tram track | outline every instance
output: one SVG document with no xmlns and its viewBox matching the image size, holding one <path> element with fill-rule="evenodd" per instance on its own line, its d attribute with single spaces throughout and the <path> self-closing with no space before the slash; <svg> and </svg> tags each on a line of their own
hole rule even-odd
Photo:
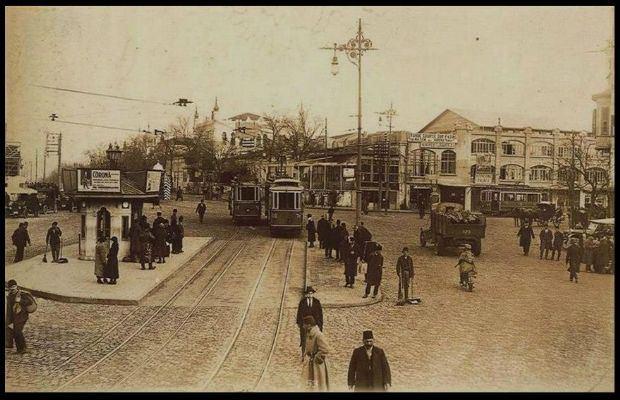
<svg viewBox="0 0 620 400">
<path fill-rule="evenodd" d="M 101 357 L 96 355 L 94 362 L 87 363 L 88 366 L 67 380 L 61 383 L 54 390 L 59 391 L 67 387 L 94 369 L 103 362 L 115 354 L 139 334 L 152 322 L 158 322 L 153 320 L 158 316 L 165 316 L 177 298 L 191 285 L 198 280 L 207 269 L 211 265 L 229 248 L 231 243 L 240 237 L 241 230 L 237 229 L 229 238 L 220 241 L 212 247 L 208 245 L 204 250 L 214 250 L 207 260 L 201 263 L 198 269 L 175 290 L 161 305 L 154 307 L 139 306 L 115 323 L 96 339 L 85 346 L 53 369 L 54 374 L 60 372 L 63 368 L 73 372 L 71 368 L 65 368 L 81 356 L 87 358 L 89 352 L 101 352 L 105 354 Z M 138 327 L 132 330 L 136 325 L 128 323 L 130 330 L 123 332 L 121 328 L 125 322 L 130 321 L 132 317 L 138 316 L 146 309 L 147 317 L 138 322 Z M 114 345 L 113 335 L 118 333 L 128 335 L 119 343 Z M 202 251 L 190 259 L 188 263 L 194 262 L 204 252 Z M 104 340 L 112 338 L 113 343 L 107 346 Z M 104 347 L 103 351 L 97 347 L 100 343 Z M 148 311 L 152 308 L 156 309 L 149 315 Z M 246 240 L 242 246 L 246 245 L 248 241 Z"/>
</svg>

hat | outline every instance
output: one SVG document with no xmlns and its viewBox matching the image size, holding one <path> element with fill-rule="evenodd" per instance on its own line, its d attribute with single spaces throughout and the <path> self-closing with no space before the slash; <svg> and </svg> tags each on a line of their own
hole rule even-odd
<svg viewBox="0 0 620 400">
<path fill-rule="evenodd" d="M 463 247 L 469 250 L 473 249 L 471 248 L 473 247 L 469 244 L 464 244 Z"/>
<path fill-rule="evenodd" d="M 314 293 L 317 291 L 311 286 L 307 286 L 307 287 L 304 293 L 306 294 L 310 293 Z"/>
<path fill-rule="evenodd" d="M 311 214 L 307 214 L 307 217 L 311 217 L 313 215 Z"/>
<path fill-rule="evenodd" d="M 7 282 L 7 287 L 17 286 L 17 282 L 13 279 L 12 279 Z"/>
<path fill-rule="evenodd" d="M 402 251 L 409 251 L 409 248 L 407 247 L 403 247 Z"/>
<path fill-rule="evenodd" d="M 370 330 L 367 330 L 363 332 L 363 340 L 372 339 L 374 339 L 373 334 L 374 333 Z"/>
<path fill-rule="evenodd" d="M 303 317 L 303 323 L 309 325 L 316 325 L 316 322 L 313 316 L 311 315 L 307 315 Z"/>
</svg>

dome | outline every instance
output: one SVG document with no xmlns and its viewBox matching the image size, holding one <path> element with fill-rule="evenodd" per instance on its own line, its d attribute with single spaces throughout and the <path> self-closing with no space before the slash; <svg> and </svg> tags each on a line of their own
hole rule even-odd
<svg viewBox="0 0 620 400">
<path fill-rule="evenodd" d="M 158 162 L 151 168 L 154 170 L 160 171 L 164 171 L 164 167 Z"/>
</svg>

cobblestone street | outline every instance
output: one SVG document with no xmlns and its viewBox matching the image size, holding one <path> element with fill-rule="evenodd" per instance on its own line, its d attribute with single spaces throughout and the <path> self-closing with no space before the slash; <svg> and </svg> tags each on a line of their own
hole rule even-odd
<svg viewBox="0 0 620 400">
<path fill-rule="evenodd" d="M 384 249 L 385 267 L 381 288 L 383 301 L 368 306 L 324 308 L 324 332 L 331 348 L 327 359 L 331 390 L 345 391 L 348 363 L 353 349 L 361 345 L 362 330 L 373 329 L 376 345 L 385 349 L 392 372 L 392 391 L 612 391 L 614 379 L 614 276 L 581 272 L 578 284 L 569 282 L 564 261 L 538 260 L 538 230 L 529 256 L 522 256 L 512 219 L 489 218 L 481 255 L 477 259 L 478 278 L 472 294 L 459 289 L 455 254 L 436 256 L 433 248 L 419 247 L 419 230 L 430 222 L 411 213 L 371 213 L 362 219 Z M 241 228 L 244 236 L 231 242 L 230 247 L 181 298 L 141 334 L 139 343 L 100 364 L 106 368 L 90 371 L 71 390 L 201 390 L 229 346 L 272 242 L 267 226 Z M 38 312 L 32 314 L 25 330 L 30 353 L 18 356 L 13 348 L 5 350 L 5 384 L 8 391 L 53 391 L 117 345 L 156 309 L 188 272 L 182 269 L 160 290 L 138 307 L 62 303 L 40 299 Z M 256 287 L 256 300 L 250 303 L 247 319 L 228 360 L 234 367 L 234 375 L 224 363 L 221 374 L 211 381 L 208 390 L 246 390 L 245 378 L 254 381 L 267 356 L 278 315 L 280 294 L 283 288 L 289 239 L 277 239 L 272 262 L 267 264 L 264 278 Z M 279 391 L 300 391 L 299 332 L 295 323 L 296 305 L 303 282 L 302 266 L 304 232 L 292 247 L 290 275 L 280 330 L 264 378 L 256 390 Z M 235 231 L 225 202 L 209 201 L 205 225 L 200 225 L 194 212 L 196 201 L 188 199 L 182 202 L 161 202 L 165 218 L 176 207 L 185 218 L 186 236 L 209 236 L 228 240 Z M 322 301 L 321 292 L 344 292 L 346 298 L 361 298 L 364 287 L 359 275 L 354 290 L 344 288 L 343 265 L 322 259 L 319 247 L 308 249 L 311 283 L 317 290 L 316 297 Z M 414 296 L 422 298 L 422 304 L 396 307 L 398 282 L 394 268 L 402 247 L 409 246 L 415 265 Z M 223 273 L 220 283 L 192 313 L 192 304 L 226 260 L 233 260 L 230 272 Z M 191 313 L 186 326 L 161 352 L 153 352 Z M 31 237 L 41 234 L 50 221 L 48 216 L 30 223 Z M 354 223 L 354 212 L 337 210 L 334 217 L 345 221 L 350 229 Z M 57 219 L 69 236 L 73 214 L 59 214 Z M 124 380 L 123 373 L 148 360 L 142 371 Z M 91 349 L 69 361 L 74 354 L 95 341 L 99 353 Z M 108 329 L 127 316 L 114 334 L 104 337 Z M 151 221 L 158 208 L 144 208 Z M 309 209 L 317 221 L 323 210 Z M 244 249 L 237 259 L 230 258 L 237 248 Z M 193 262 L 209 256 L 209 248 Z M 19 373 L 27 366 L 31 375 Z M 12 231 L 12 219 L 4 231 Z M 13 249 L 5 246 L 5 256 Z"/>
</svg>

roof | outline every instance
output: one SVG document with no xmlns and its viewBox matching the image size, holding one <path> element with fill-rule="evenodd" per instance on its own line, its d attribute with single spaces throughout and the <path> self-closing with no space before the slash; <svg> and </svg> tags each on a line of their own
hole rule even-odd
<svg viewBox="0 0 620 400">
<path fill-rule="evenodd" d="M 478 127 L 494 127 L 500 125 L 505 128 L 523 129 L 528 127 L 537 130 L 551 130 L 558 129 L 566 131 L 573 130 L 563 126 L 564 121 L 555 121 L 551 119 L 538 116 L 527 116 L 516 114 L 501 112 L 492 112 L 459 108 L 450 108 L 445 110 L 423 128 L 419 131 L 421 132 L 445 115 L 450 112 L 454 113 Z"/>
<path fill-rule="evenodd" d="M 124 195 L 142 195 L 147 194 L 143 192 L 136 186 L 138 186 L 135 182 L 121 175 L 121 194 Z"/>
<path fill-rule="evenodd" d="M 229 118 L 227 119 L 232 120 L 240 120 L 245 121 L 248 119 L 254 120 L 255 121 L 261 118 L 261 116 L 256 114 L 250 113 L 242 113 Z"/>
</svg>

